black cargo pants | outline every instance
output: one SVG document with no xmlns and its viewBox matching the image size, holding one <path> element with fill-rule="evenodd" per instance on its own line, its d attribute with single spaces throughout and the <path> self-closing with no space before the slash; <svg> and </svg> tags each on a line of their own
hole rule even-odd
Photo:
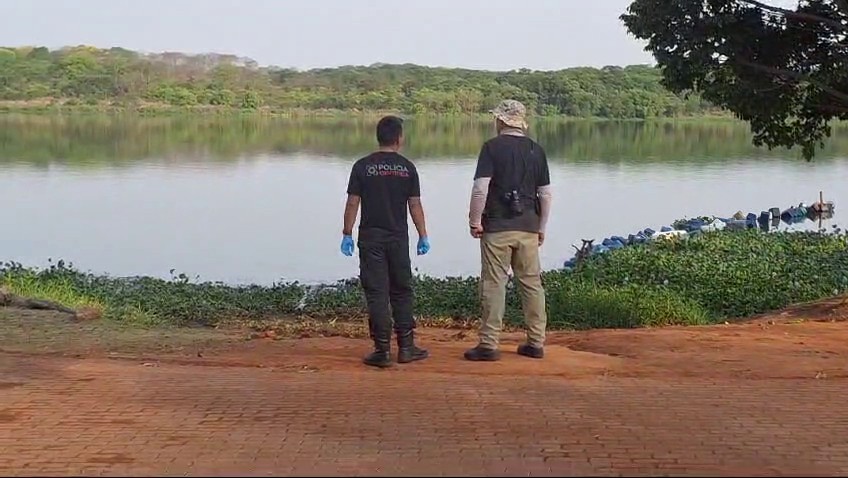
<svg viewBox="0 0 848 478">
<path fill-rule="evenodd" d="M 393 325 L 397 334 L 411 331 L 415 326 L 413 316 L 413 299 L 411 261 L 409 253 L 409 239 L 380 242 L 362 241 L 358 243 L 360 262 L 360 279 L 368 306 L 370 335 L 378 347 L 389 346 Z"/>
</svg>

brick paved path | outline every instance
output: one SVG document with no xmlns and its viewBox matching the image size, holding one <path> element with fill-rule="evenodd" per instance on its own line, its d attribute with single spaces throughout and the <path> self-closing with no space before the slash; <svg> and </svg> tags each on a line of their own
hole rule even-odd
<svg viewBox="0 0 848 478">
<path fill-rule="evenodd" d="M 134 361 L 74 360 L 0 355 L 0 475 L 280 475 L 503 475 L 604 475 L 733 474 L 754 475 L 803 474 L 848 476 L 848 413 L 844 407 L 848 384 L 843 380 L 740 380 L 715 383 L 691 378 L 674 380 L 607 378 L 566 379 L 554 376 L 496 376 L 435 373 L 409 367 L 386 371 L 298 370 L 174 365 L 144 366 Z"/>
</svg>

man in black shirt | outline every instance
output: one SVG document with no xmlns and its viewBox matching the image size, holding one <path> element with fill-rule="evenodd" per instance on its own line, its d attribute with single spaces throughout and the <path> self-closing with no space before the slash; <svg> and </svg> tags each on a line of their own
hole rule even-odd
<svg viewBox="0 0 848 478">
<path fill-rule="evenodd" d="M 403 143 L 402 119 L 387 115 L 377 125 L 378 150 L 356 162 L 352 168 L 348 185 L 341 250 L 344 255 L 352 257 L 354 248 L 352 232 L 360 205 L 362 211 L 358 241 L 360 264 L 360 280 L 364 290 L 369 313 L 369 328 L 376 350 L 364 359 L 364 364 L 380 367 L 391 367 L 390 344 L 393 319 L 398 345 L 398 362 L 407 363 L 427 358 L 429 352 L 414 345 L 414 334 L 412 276 L 409 246 L 407 208 L 419 235 L 417 255 L 425 255 L 430 248 L 420 196 L 420 183 L 417 171 L 413 163 L 398 153 Z"/>
<path fill-rule="evenodd" d="M 482 320 L 479 336 L 479 345 L 465 353 L 465 358 L 474 361 L 493 361 L 499 358 L 499 339 L 505 307 L 506 287 L 510 266 L 519 284 L 528 340 L 518 348 L 518 354 L 533 358 L 542 358 L 547 317 L 539 254 L 539 249 L 545 238 L 545 230 L 551 202 L 549 169 L 544 148 L 526 136 L 526 109 L 519 101 L 505 100 L 494 111 L 498 135 L 484 144 L 479 155 L 470 205 L 469 222 L 471 235 L 481 240 L 481 270 Z"/>
</svg>

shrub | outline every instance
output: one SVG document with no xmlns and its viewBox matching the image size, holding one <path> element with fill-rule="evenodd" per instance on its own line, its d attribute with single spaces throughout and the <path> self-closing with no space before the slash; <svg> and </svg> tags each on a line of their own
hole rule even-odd
<svg viewBox="0 0 848 478">
<path fill-rule="evenodd" d="M 781 233 L 765 234 L 754 231 L 741 232 L 717 232 L 695 239 L 679 242 L 658 243 L 621 249 L 609 254 L 594 256 L 578 274 L 605 286 L 637 285 L 651 287 L 660 287 L 692 299 L 718 317 L 744 317 L 798 303 L 838 294 L 848 289 L 848 243 L 845 235 L 827 235 L 816 233 Z"/>
<path fill-rule="evenodd" d="M 680 296 L 668 290 L 635 286 L 611 287 L 599 286 L 589 283 L 576 282 L 549 292 L 547 300 L 549 311 L 548 321 L 550 328 L 624 328 L 678 325 L 705 325 L 715 320 L 706 310 L 694 301 Z"/>
<path fill-rule="evenodd" d="M 245 109 L 252 110 L 259 108 L 261 104 L 261 99 L 259 95 L 256 91 L 248 90 L 244 92 L 241 101 L 241 108 Z"/>
</svg>

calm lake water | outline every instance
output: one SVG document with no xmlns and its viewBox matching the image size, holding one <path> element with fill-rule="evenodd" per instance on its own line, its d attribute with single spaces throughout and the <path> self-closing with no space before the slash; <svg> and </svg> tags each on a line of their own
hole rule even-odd
<svg viewBox="0 0 848 478">
<path fill-rule="evenodd" d="M 346 184 L 351 164 L 374 148 L 373 119 L 276 120 L 251 118 L 150 118 L 90 116 L 66 117 L 0 115 L 0 198 L 4 211 L 0 229 L 0 261 L 11 260 L 33 266 L 45 266 L 49 258 L 67 260 L 84 270 L 115 275 L 149 275 L 168 278 L 172 269 L 203 280 L 268 284 L 282 279 L 321 283 L 357 275 L 357 262 L 338 253 Z M 548 150 L 555 197 L 543 259 L 546 268 L 560 267 L 583 238 L 623 235 L 688 216 L 732 214 L 814 202 L 820 190 L 839 207 L 848 197 L 848 128 L 840 126 L 814 162 L 807 163 L 795 152 L 753 148 L 747 125 L 728 121 L 651 122 L 550 122 L 534 123 L 532 133 Z M 493 133 L 490 122 L 415 119 L 407 121 L 407 154 L 419 167 L 432 247 L 430 255 L 412 260 L 419 273 L 440 276 L 472 275 L 479 273 L 479 244 L 467 235 L 467 208 L 476 155 L 482 142 Z"/>
</svg>

